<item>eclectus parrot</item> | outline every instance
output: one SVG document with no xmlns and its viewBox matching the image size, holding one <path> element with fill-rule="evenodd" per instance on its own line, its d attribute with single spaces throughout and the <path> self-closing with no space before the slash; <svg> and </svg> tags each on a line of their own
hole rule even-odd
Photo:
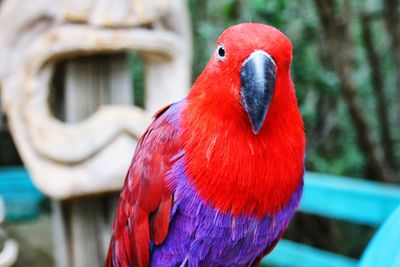
<svg viewBox="0 0 400 267">
<path fill-rule="evenodd" d="M 162 109 L 155 114 L 153 122 L 139 141 L 120 196 L 106 266 L 123 267 L 132 266 L 256 266 L 263 257 L 270 252 L 282 236 L 298 205 L 302 193 L 305 151 L 305 137 L 303 124 L 290 74 L 292 55 L 292 44 L 286 36 L 274 27 L 255 23 L 245 23 L 228 28 L 218 39 L 215 51 L 203 72 L 197 79 L 187 97 Z"/>
</svg>

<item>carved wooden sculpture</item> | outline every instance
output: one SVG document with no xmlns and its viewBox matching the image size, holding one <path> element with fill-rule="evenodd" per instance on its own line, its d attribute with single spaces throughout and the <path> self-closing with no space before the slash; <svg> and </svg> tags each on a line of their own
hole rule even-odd
<svg viewBox="0 0 400 267">
<path fill-rule="evenodd" d="M 150 116 L 157 109 L 184 96 L 190 85 L 190 25 L 185 2 L 181 0 L 117 0 L 113 1 L 105 0 L 5 0 L 0 6 L 0 82 L 2 105 L 7 114 L 12 134 L 18 149 L 37 187 L 53 199 L 62 200 L 62 207 L 55 205 L 57 228 L 66 228 L 61 223 L 68 224 L 76 218 L 65 214 L 65 205 L 83 207 L 77 202 L 64 200 L 119 190 L 122 184 L 136 141 L 148 124 Z M 125 53 L 131 50 L 138 52 L 145 62 L 145 109 L 112 104 L 129 104 L 133 100 L 130 96 L 132 91 Z M 49 94 L 56 64 L 62 61 L 66 63 L 66 73 L 64 77 L 65 96 L 63 100 L 55 104 L 64 108 L 65 121 L 57 120 L 49 106 Z M 86 59 L 70 59 L 76 56 L 108 54 L 109 59 L 85 63 Z M 92 101 L 102 89 L 92 87 L 99 79 L 102 86 L 110 97 L 99 101 Z M 107 64 L 114 66 L 113 70 L 104 69 L 96 72 L 96 64 Z M 63 265 L 85 265 L 74 259 Z M 102 205 L 95 200 L 91 205 Z M 69 255 L 58 255 L 58 259 Z"/>
</svg>

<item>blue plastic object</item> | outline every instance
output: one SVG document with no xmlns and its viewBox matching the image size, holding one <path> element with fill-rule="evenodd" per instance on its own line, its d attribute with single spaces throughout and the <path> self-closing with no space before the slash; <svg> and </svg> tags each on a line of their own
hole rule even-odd
<svg viewBox="0 0 400 267">
<path fill-rule="evenodd" d="M 28 173 L 23 167 L 13 167 L 11 168 L 0 168 L 0 195 L 4 200 L 6 211 L 6 220 L 11 221 L 17 221 L 35 218 L 39 214 L 40 208 L 40 204 L 44 198 L 43 194 L 39 192 L 32 182 Z"/>
<path fill-rule="evenodd" d="M 373 267 L 377 266 L 394 267 L 400 267 L 400 205 L 396 210 L 377 232 L 369 244 L 362 257 L 360 263 L 359 267 Z"/>
</svg>

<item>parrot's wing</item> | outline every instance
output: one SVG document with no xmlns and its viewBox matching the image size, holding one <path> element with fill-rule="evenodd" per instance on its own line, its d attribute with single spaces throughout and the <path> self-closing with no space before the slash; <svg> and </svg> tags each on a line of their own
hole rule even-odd
<svg viewBox="0 0 400 267">
<path fill-rule="evenodd" d="M 106 262 L 106 266 L 136 266 L 140 267 L 149 265 L 150 243 L 150 239 L 156 246 L 164 241 L 168 232 L 173 196 L 166 183 L 165 177 L 168 171 L 176 159 L 181 147 L 178 143 L 176 127 L 166 117 L 175 116 L 178 114 L 171 114 L 171 106 L 168 106 L 156 113 L 154 121 L 140 139 L 131 164 L 129 168 L 121 194 L 117 209 L 117 213 L 113 229 L 113 235 Z"/>
</svg>

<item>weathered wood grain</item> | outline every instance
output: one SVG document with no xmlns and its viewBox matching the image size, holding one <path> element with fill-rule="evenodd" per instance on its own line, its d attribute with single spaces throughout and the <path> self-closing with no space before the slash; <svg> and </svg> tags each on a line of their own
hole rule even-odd
<svg viewBox="0 0 400 267">
<path fill-rule="evenodd" d="M 2 106 L 7 114 L 10 128 L 20 154 L 38 188 L 53 199 L 65 199 L 117 190 L 121 187 L 124 175 L 132 153 L 131 148 L 150 122 L 150 116 L 159 108 L 184 96 L 190 85 L 191 36 L 189 19 L 185 0 L 130 1 L 126 0 L 110 1 L 93 0 L 87 1 L 65 0 L 38 0 L 34 2 L 22 0 L 7 0 L 2 3 L 0 11 L 0 62 L 7 62 L 0 65 L 0 81 Z M 111 104 L 103 104 L 93 113 L 78 122 L 67 122 L 56 119 L 49 106 L 49 95 L 55 67 L 58 62 L 78 56 L 122 53 L 133 50 L 139 53 L 144 60 L 145 68 L 146 99 L 144 109 Z M 71 109 L 82 109 L 72 103 Z M 108 166 L 102 169 L 97 166 Z M 93 83 L 87 86 L 97 86 Z"/>
</svg>

